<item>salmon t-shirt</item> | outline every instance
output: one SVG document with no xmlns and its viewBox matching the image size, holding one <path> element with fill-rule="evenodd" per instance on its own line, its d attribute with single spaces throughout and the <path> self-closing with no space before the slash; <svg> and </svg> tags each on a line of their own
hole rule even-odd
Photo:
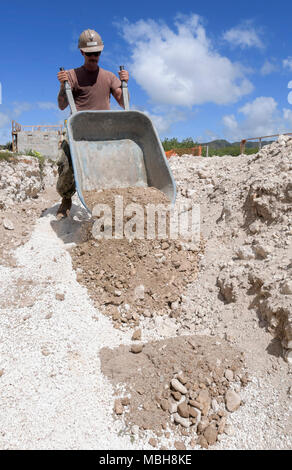
<svg viewBox="0 0 292 470">
<path fill-rule="evenodd" d="M 96 71 L 87 71 L 84 66 L 79 67 L 79 68 L 68 70 L 68 76 L 77 111 L 86 110 L 110 110 L 110 96 L 114 90 L 121 87 L 121 81 L 111 72 L 98 67 Z M 59 93 L 58 98 L 58 102 L 60 109 L 64 109 L 68 105 L 67 96 L 63 93 Z"/>
</svg>

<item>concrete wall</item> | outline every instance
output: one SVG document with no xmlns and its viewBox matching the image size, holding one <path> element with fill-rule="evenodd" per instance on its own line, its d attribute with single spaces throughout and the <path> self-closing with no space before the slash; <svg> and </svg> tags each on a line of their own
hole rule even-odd
<svg viewBox="0 0 292 470">
<path fill-rule="evenodd" d="M 34 150 L 39 152 L 43 155 L 56 161 L 58 154 L 58 143 L 60 139 L 59 131 L 48 131 L 46 132 L 37 130 L 32 132 L 24 132 L 22 131 L 17 134 L 17 146 L 18 152 L 25 152 L 25 150 Z"/>
</svg>

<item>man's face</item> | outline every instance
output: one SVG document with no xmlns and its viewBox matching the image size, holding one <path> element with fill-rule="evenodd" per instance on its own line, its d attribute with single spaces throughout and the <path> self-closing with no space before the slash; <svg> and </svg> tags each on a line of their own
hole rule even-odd
<svg viewBox="0 0 292 470">
<path fill-rule="evenodd" d="M 87 53 L 81 51 L 82 56 L 83 54 L 84 60 L 84 64 L 88 69 L 95 70 L 97 67 L 99 60 L 99 59 L 101 52 Z"/>
</svg>

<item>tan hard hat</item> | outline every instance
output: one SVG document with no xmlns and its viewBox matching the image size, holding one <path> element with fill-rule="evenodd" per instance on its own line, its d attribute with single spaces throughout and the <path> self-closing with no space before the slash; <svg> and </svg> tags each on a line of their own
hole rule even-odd
<svg viewBox="0 0 292 470">
<path fill-rule="evenodd" d="M 79 38 L 78 45 L 79 49 L 84 52 L 98 52 L 103 50 L 104 46 L 103 42 L 100 35 L 95 31 L 90 29 L 86 29 L 88 30 L 83 31 L 80 36 Z"/>
</svg>

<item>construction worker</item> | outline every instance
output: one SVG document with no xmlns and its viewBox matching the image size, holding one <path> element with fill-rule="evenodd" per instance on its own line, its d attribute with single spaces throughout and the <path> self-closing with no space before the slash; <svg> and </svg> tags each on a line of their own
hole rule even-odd
<svg viewBox="0 0 292 470">
<path fill-rule="evenodd" d="M 129 78 L 129 73 L 125 70 L 119 72 L 120 79 L 111 72 L 103 69 L 98 65 L 100 56 L 104 46 L 103 42 L 99 34 L 95 30 L 87 29 L 81 33 L 78 43 L 78 47 L 84 58 L 84 64 L 79 68 L 58 72 L 57 76 L 60 83 L 60 90 L 58 96 L 58 105 L 61 110 L 65 109 L 68 105 L 68 101 L 66 96 L 64 82 L 68 81 L 71 87 L 77 111 L 86 110 L 110 110 L 110 95 L 112 94 L 120 106 L 123 107 L 122 87 L 121 80 L 128 82 Z M 76 190 L 69 145 L 65 134 L 61 143 L 60 155 L 57 162 L 58 168 L 58 179 L 56 189 L 62 198 L 62 202 L 57 211 L 57 218 L 67 217 L 72 205 L 72 197 Z"/>
</svg>

